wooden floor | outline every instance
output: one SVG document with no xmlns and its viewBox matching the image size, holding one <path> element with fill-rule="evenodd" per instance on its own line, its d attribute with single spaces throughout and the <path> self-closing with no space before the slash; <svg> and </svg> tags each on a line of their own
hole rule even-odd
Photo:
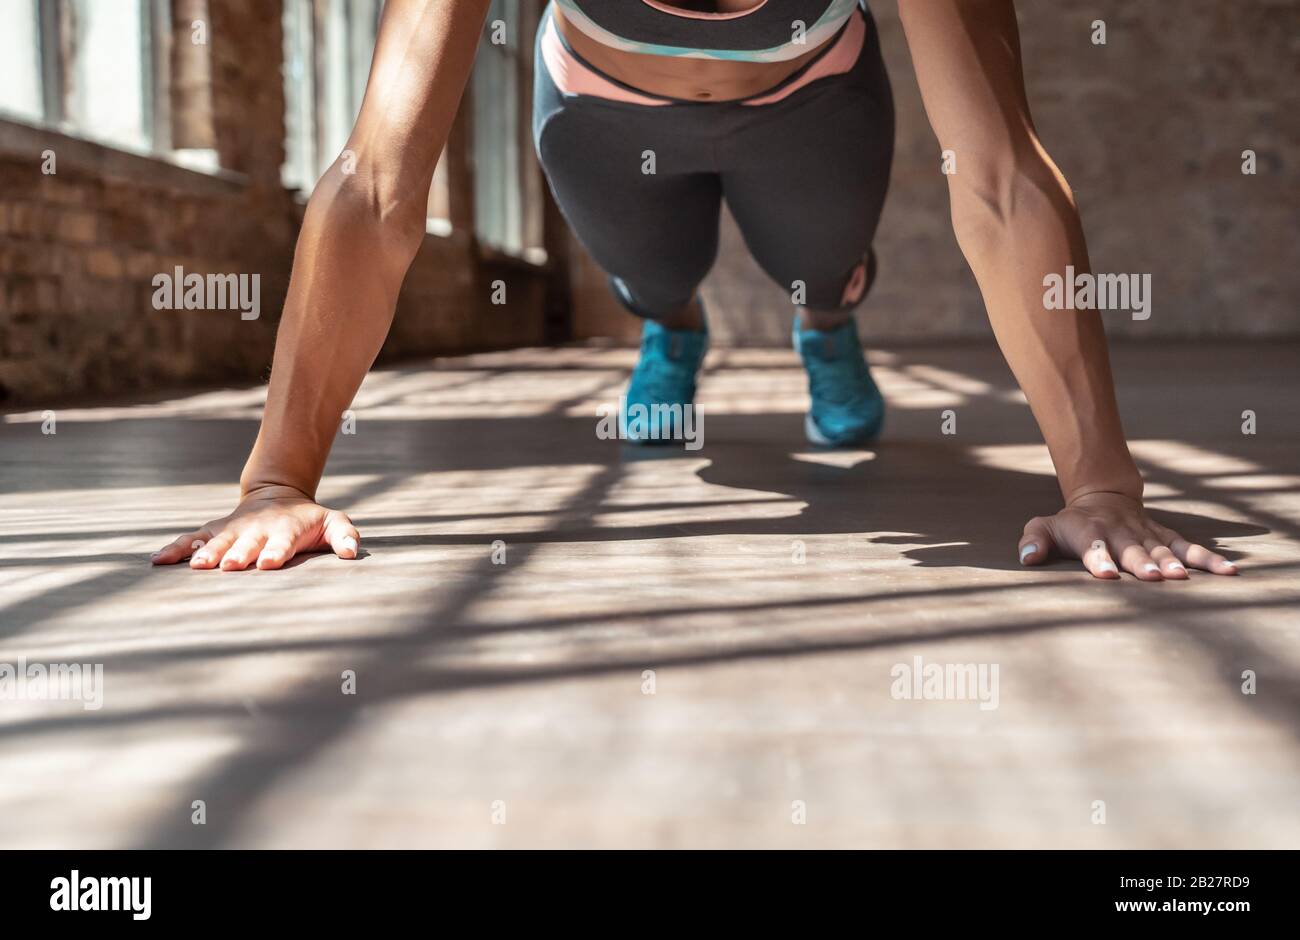
<svg viewBox="0 0 1300 940">
<path fill-rule="evenodd" d="M 640 450 L 596 438 L 596 407 L 618 400 L 634 353 L 619 349 L 532 350 L 450 360 L 373 374 L 355 403 L 355 434 L 340 435 L 321 496 L 359 522 L 366 556 L 353 563 L 316 555 L 283 572 L 207 573 L 149 567 L 147 554 L 181 531 L 227 511 L 258 417 L 261 389 L 234 389 L 54 410 L 54 435 L 43 412 L 11 413 L 0 426 L 0 662 L 103 664 L 103 708 L 72 701 L 0 700 L 0 847 L 1055 846 L 1102 847 L 1300 846 L 1300 407 L 1296 346 L 1120 348 L 1116 362 L 1127 425 L 1159 517 L 1240 561 L 1242 576 L 1152 585 L 1096 582 L 1071 563 L 1024 571 L 1014 553 L 1023 521 L 1056 505 L 1055 483 L 1027 409 L 992 348 L 900 349 L 872 355 L 891 410 L 883 442 L 874 450 L 814 452 L 802 440 L 803 376 L 789 351 L 715 350 L 702 385 L 703 449 Z M 997 701 L 899 699 L 894 674 L 924 664 L 997 667 Z M 1242 434 L 1244 410 L 1255 411 L 1258 434 Z M 956 434 L 940 433 L 944 410 L 955 411 Z M 1256 695 L 1242 694 L 1244 670 L 1256 674 Z M 346 671 L 356 675 L 356 695 L 342 694 Z"/>
</svg>

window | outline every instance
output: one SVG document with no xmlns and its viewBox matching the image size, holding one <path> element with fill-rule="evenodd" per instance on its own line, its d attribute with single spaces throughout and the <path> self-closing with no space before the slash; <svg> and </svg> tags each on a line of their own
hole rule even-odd
<svg viewBox="0 0 1300 940">
<path fill-rule="evenodd" d="M 313 36 L 313 4 L 308 0 L 286 0 L 283 8 L 284 57 L 282 65 L 285 88 L 286 159 L 282 172 L 283 182 L 290 188 L 310 189 L 313 181 L 318 177 L 314 130 L 314 106 L 315 98 Z"/>
<path fill-rule="evenodd" d="M 536 262 L 544 261 L 541 233 L 543 200 L 541 174 L 531 147 L 530 108 L 532 45 L 542 6 L 538 0 L 493 0 L 470 84 L 473 165 L 474 229 L 479 241 L 498 250 Z M 283 0 L 286 143 L 282 178 L 286 186 L 308 192 L 344 149 L 362 103 L 382 9 L 382 0 Z M 427 205 L 428 230 L 441 234 L 451 233 L 451 172 L 445 153 L 435 172 Z"/>
<path fill-rule="evenodd" d="M 165 42 L 170 25 L 169 0 L 0 0 L 0 109 L 23 120 L 48 123 L 61 129 L 134 150 L 166 149 L 169 135 L 159 131 L 158 115 L 166 113 L 164 97 L 166 93 L 164 56 L 155 54 L 155 41 Z"/>
<path fill-rule="evenodd" d="M 286 103 L 286 162 L 283 175 L 287 186 L 309 190 L 342 151 L 359 112 L 371 61 L 382 3 L 378 0 L 285 0 L 283 7 L 285 46 L 284 71 Z"/>
<path fill-rule="evenodd" d="M 146 90 L 146 77 L 150 69 L 150 25 L 146 5 L 136 0 L 72 0 L 64 5 L 69 32 L 64 40 L 72 55 L 63 72 L 69 79 L 64 89 L 65 118 L 71 126 L 104 140 L 138 149 L 148 149 L 152 143 L 149 109 L 151 96 Z"/>
<path fill-rule="evenodd" d="M 537 4 L 511 0 L 492 0 L 472 79 L 475 230 L 479 240 L 509 254 L 541 261 L 540 174 L 533 155 L 528 117 L 532 39 L 538 24 Z"/>
<path fill-rule="evenodd" d="M 362 103 L 382 11 L 382 0 L 284 0 L 283 10 L 286 119 L 286 159 L 281 176 L 286 186 L 307 192 L 344 149 Z M 428 205 L 429 230 L 441 234 L 450 233 L 448 182 L 445 161 L 440 161 L 431 189 Z"/>
<path fill-rule="evenodd" d="M 25 119 L 38 121 L 44 118 L 41 77 L 39 15 L 38 0 L 0 0 L 0 23 L 4 24 L 0 32 L 0 111 Z"/>
</svg>

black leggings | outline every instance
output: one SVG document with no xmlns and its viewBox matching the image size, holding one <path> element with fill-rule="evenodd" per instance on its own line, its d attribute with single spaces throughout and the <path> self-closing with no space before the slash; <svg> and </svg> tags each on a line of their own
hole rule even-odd
<svg viewBox="0 0 1300 940">
<path fill-rule="evenodd" d="M 866 12 L 867 32 L 862 51 L 851 71 L 818 79 L 771 104 L 747 105 L 737 102 L 640 104 L 559 92 L 537 50 L 533 131 L 538 155 L 560 209 L 580 241 L 609 276 L 616 296 L 632 313 L 651 318 L 670 316 L 688 303 L 717 258 L 720 203 L 725 198 L 748 247 L 760 266 L 799 303 L 823 311 L 854 306 L 875 274 L 870 249 L 888 186 L 894 135 L 892 96 L 873 21 Z"/>
</svg>

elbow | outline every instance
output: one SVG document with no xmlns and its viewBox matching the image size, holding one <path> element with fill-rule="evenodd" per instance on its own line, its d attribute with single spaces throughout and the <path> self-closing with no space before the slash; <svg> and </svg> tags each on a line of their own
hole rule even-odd
<svg viewBox="0 0 1300 940">
<path fill-rule="evenodd" d="M 321 233 L 344 232 L 373 243 L 378 242 L 390 256 L 408 266 L 422 243 L 426 230 L 427 190 L 412 186 L 405 190 L 396 185 L 385 185 L 382 174 L 345 173 L 339 164 L 335 164 L 320 179 L 309 201 L 304 222 L 304 229 Z"/>
<path fill-rule="evenodd" d="M 1076 214 L 1073 196 L 1066 181 L 1054 164 L 1044 155 L 1035 154 L 1026 159 L 1010 159 L 1003 163 L 965 169 L 948 177 L 953 229 L 959 244 L 966 256 L 981 255 L 1023 230 L 1040 230 L 1043 221 L 1063 221 Z"/>
</svg>

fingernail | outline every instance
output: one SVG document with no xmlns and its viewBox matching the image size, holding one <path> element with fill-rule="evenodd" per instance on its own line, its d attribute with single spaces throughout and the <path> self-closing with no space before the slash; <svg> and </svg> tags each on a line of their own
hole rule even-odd
<svg viewBox="0 0 1300 940">
<path fill-rule="evenodd" d="M 1110 562 L 1103 562 L 1098 565 L 1098 570 L 1102 572 L 1116 572 L 1117 570 L 1116 566 Z"/>
<path fill-rule="evenodd" d="M 353 537 L 346 537 L 342 543 L 343 550 L 348 550 L 354 553 L 358 552 L 358 543 Z"/>
<path fill-rule="evenodd" d="M 1232 562 L 1224 559 L 1223 565 L 1228 568 L 1234 569 L 1235 570 L 1237 566 Z"/>
<path fill-rule="evenodd" d="M 1159 573 L 1159 566 L 1154 563 L 1149 563 L 1144 566 L 1144 571 L 1151 573 Z"/>
<path fill-rule="evenodd" d="M 1023 547 L 1020 552 L 1020 561 L 1023 565 L 1028 556 L 1038 551 L 1038 545 L 1031 543 Z"/>
<path fill-rule="evenodd" d="M 1170 570 L 1177 571 L 1185 571 L 1184 566 L 1176 562 L 1171 562 L 1168 566 Z"/>
</svg>

